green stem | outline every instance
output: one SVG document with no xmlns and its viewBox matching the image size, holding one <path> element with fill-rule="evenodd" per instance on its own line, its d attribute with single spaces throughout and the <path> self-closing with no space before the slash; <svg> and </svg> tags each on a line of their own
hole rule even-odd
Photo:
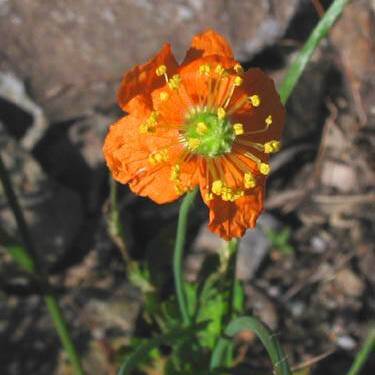
<svg viewBox="0 0 375 375">
<path fill-rule="evenodd" d="M 80 358 L 70 335 L 68 326 L 63 316 L 63 313 L 58 303 L 56 297 L 50 294 L 44 295 L 44 300 L 56 330 L 60 338 L 62 344 L 67 354 L 76 375 L 85 375 L 82 367 Z"/>
<path fill-rule="evenodd" d="M 342 12 L 345 6 L 350 0 L 335 0 L 321 19 L 310 35 L 304 46 L 292 64 L 283 80 L 279 90 L 280 96 L 283 103 L 286 103 L 310 59 L 314 51 L 320 42 L 328 33 L 331 28 Z"/>
<path fill-rule="evenodd" d="M 31 237 L 23 214 L 11 182 L 0 152 L 0 178 L 6 198 L 7 198 L 10 206 L 15 218 L 18 228 L 18 230 L 22 239 L 24 247 L 27 249 L 30 261 L 30 267 L 29 271 L 32 271 L 40 274 L 41 270 L 36 253 L 33 242 Z"/>
<path fill-rule="evenodd" d="M 179 307 L 182 318 L 183 323 L 190 326 L 191 320 L 187 303 L 186 293 L 184 284 L 182 268 L 183 258 L 183 252 L 185 243 L 187 227 L 187 223 L 188 215 L 189 211 L 197 193 L 197 187 L 194 190 L 186 194 L 180 206 L 177 229 L 175 246 L 174 250 L 173 267 L 175 286 Z"/>
<path fill-rule="evenodd" d="M 74 369 L 76 375 L 82 375 L 84 374 L 77 351 L 71 337 L 66 323 L 63 317 L 61 310 L 55 297 L 49 291 L 48 279 L 39 264 L 33 241 L 29 232 L 22 210 L 20 206 L 4 163 L 0 152 L 0 179 L 3 186 L 4 192 L 8 200 L 18 226 L 18 228 L 24 247 L 20 246 L 13 246 L 10 253 L 18 264 L 41 280 L 47 291 L 44 297 L 45 302 L 62 344 Z"/>
<path fill-rule="evenodd" d="M 358 353 L 347 375 L 355 375 L 359 374 L 365 363 L 370 354 L 375 351 L 375 327 L 372 327 L 368 336 L 360 351 Z"/>
<path fill-rule="evenodd" d="M 238 282 L 236 278 L 236 267 L 238 248 L 239 242 L 237 239 L 233 239 L 227 242 L 227 244 L 230 255 L 229 271 L 231 279 L 232 284 L 230 294 L 230 299 L 231 301 L 229 315 L 229 320 L 232 320 L 234 318 L 234 314 L 236 310 L 236 291 L 238 287 Z"/>
<path fill-rule="evenodd" d="M 133 264 L 128 252 L 125 239 L 124 230 L 123 224 L 121 223 L 119 206 L 118 205 L 118 193 L 117 184 L 115 180 L 110 176 L 110 201 L 109 224 L 109 230 L 111 235 L 113 239 L 116 243 L 120 251 L 124 261 L 130 271 L 133 265 Z"/>
</svg>

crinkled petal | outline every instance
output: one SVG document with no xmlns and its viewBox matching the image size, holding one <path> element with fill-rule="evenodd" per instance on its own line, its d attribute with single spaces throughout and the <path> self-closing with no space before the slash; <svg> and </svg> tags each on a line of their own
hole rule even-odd
<svg viewBox="0 0 375 375">
<path fill-rule="evenodd" d="M 209 210 L 209 228 L 210 230 L 226 240 L 229 240 L 234 237 L 242 237 L 246 229 L 255 227 L 257 219 L 263 209 L 264 191 L 262 185 L 250 191 L 247 195 L 238 199 L 234 202 L 224 201 L 219 198 L 215 198 L 207 203 Z"/>
<path fill-rule="evenodd" d="M 172 53 L 170 44 L 165 44 L 153 59 L 146 63 L 147 64 L 138 65 L 133 68 L 124 75 L 117 94 L 119 106 L 125 111 L 131 113 L 136 103 L 140 101 L 145 105 L 152 106 L 151 97 L 151 92 L 155 89 L 165 84 L 165 80 L 163 76 L 159 77 L 156 74 L 156 69 L 161 65 L 166 65 L 168 74 L 171 76 L 177 72 L 178 65 L 174 56 Z"/>
<path fill-rule="evenodd" d="M 254 142 L 258 142 L 263 143 L 272 140 L 279 140 L 281 136 L 285 121 L 285 109 L 281 102 L 279 95 L 275 87 L 274 81 L 261 70 L 257 68 L 251 68 L 245 74 L 244 81 L 241 89 L 248 96 L 258 95 L 260 101 L 260 105 L 249 109 L 249 104 L 246 104 L 243 108 L 236 111 L 232 116 L 233 122 L 239 122 L 244 124 L 246 132 L 249 132 L 248 139 Z M 265 121 L 268 116 L 272 116 L 272 124 L 263 132 L 258 131 L 266 127 Z"/>
<path fill-rule="evenodd" d="M 111 126 L 104 142 L 103 151 L 107 165 L 111 172 L 114 179 L 125 184 L 133 177 L 137 170 L 143 167 L 148 155 L 147 151 L 139 146 L 138 135 L 138 128 L 142 121 L 142 120 L 130 115 L 129 116 L 125 116 Z"/>
<path fill-rule="evenodd" d="M 182 195 L 178 193 L 174 185 L 170 180 L 171 170 L 170 166 L 166 164 L 166 165 L 157 166 L 152 168 L 151 169 L 139 174 L 129 182 L 129 186 L 132 191 L 138 195 L 145 197 L 148 197 L 158 204 L 162 204 L 174 201 Z"/>
<path fill-rule="evenodd" d="M 222 36 L 217 33 L 212 29 L 208 29 L 208 30 L 193 37 L 192 41 L 191 46 L 187 52 L 184 60 L 183 65 L 197 59 L 208 56 L 212 55 L 216 55 L 234 59 L 233 58 L 233 53 L 231 48 L 227 40 Z"/>
<path fill-rule="evenodd" d="M 128 183 L 132 191 L 141 196 L 146 196 L 160 204 L 170 202 L 176 199 L 183 193 L 184 189 L 191 188 L 198 184 L 198 175 L 195 173 L 196 169 L 196 162 L 195 158 L 188 160 L 183 159 L 184 149 L 182 145 L 178 140 L 178 131 L 172 129 L 152 135 L 139 135 L 139 127 L 143 120 L 130 115 L 124 117 L 111 126 L 104 143 L 103 151 L 105 159 L 114 179 L 124 184 Z M 151 153 L 159 151 L 164 149 L 168 149 L 168 160 L 159 164 L 154 165 L 150 164 L 149 157 Z M 171 167 L 181 162 L 181 185 L 183 189 L 178 189 L 175 183 L 171 179 Z"/>
</svg>

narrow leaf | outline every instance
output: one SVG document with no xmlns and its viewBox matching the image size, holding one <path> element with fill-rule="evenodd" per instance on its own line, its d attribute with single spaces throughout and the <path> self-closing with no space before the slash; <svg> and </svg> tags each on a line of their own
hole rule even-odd
<svg viewBox="0 0 375 375">
<path fill-rule="evenodd" d="M 226 328 L 224 332 L 226 337 L 233 338 L 235 335 L 244 330 L 249 330 L 255 333 L 261 341 L 268 353 L 273 365 L 275 374 L 280 375 L 292 375 L 284 353 L 279 343 L 276 338 L 264 324 L 254 317 L 241 317 L 231 321 Z M 214 369 L 220 366 L 225 355 L 228 346 L 231 345 L 231 341 L 227 338 L 221 338 L 218 342 L 211 358 L 210 368 Z"/>
</svg>

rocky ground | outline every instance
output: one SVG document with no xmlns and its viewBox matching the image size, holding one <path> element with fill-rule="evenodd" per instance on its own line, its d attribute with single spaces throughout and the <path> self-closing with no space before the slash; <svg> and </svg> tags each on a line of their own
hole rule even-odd
<svg viewBox="0 0 375 375">
<path fill-rule="evenodd" d="M 237 1 L 211 0 L 147 1 L 97 0 L 94 8 L 89 0 L 38 1 L 0 0 L 0 147 L 33 234 L 43 266 L 48 269 L 83 356 L 87 372 L 98 374 L 116 374 L 115 352 L 132 335 L 143 302 L 138 291 L 128 283 L 119 252 L 108 234 L 105 216 L 108 199 L 108 176 L 101 152 L 102 141 L 110 123 L 120 115 L 114 93 L 124 70 L 152 55 L 164 41 L 171 41 L 180 59 L 193 33 L 211 26 L 229 37 L 238 57 L 245 66 L 258 66 L 266 70 L 279 82 L 298 49 L 304 42 L 329 1 L 291 0 Z M 237 274 L 245 282 L 249 309 L 277 332 L 292 365 L 313 364 L 310 375 L 344 374 L 374 320 L 374 271 L 375 177 L 374 158 L 375 132 L 375 3 L 371 0 L 355 0 L 347 8 L 343 17 L 316 52 L 287 106 L 288 115 L 282 150 L 273 160 L 265 212 L 256 229 L 247 233 L 241 244 Z M 69 374 L 69 368 L 35 286 L 13 263 L 0 242 L 0 374 Z M 124 186 L 120 190 L 120 205 L 128 246 L 133 257 L 150 262 L 154 275 L 165 275 L 162 284 L 171 280 L 170 258 L 165 252 L 171 251 L 179 203 L 159 206 L 133 195 Z M 191 248 L 185 264 L 188 278 L 193 280 L 205 256 L 219 247 L 220 241 L 206 230 L 207 213 L 200 201 L 194 208 L 189 233 Z M 250 336 L 241 345 L 250 369 L 267 369 L 268 361 L 260 346 Z M 17 230 L 0 188 L 0 226 L 12 234 Z M 362 374 L 370 374 L 375 367 L 373 358 Z"/>
</svg>

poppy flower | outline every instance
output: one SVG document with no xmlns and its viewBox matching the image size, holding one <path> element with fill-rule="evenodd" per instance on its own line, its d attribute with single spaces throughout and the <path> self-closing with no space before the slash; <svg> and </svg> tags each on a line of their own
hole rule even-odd
<svg viewBox="0 0 375 375">
<path fill-rule="evenodd" d="M 209 209 L 209 229 L 226 239 L 243 236 L 245 230 L 255 226 L 257 218 L 263 209 L 265 181 L 270 171 L 269 154 L 278 151 L 280 147 L 280 139 L 285 117 L 285 111 L 271 78 L 259 69 L 253 68 L 245 71 L 235 59 L 228 43 L 223 37 L 211 29 L 195 36 L 183 62 L 179 65 L 172 53 L 170 45 L 166 44 L 153 59 L 145 64 L 136 66 L 124 75 L 118 93 L 118 103 L 127 114 L 111 126 L 103 147 L 105 159 L 114 179 L 124 184 L 129 184 L 130 189 L 138 195 L 148 197 L 160 204 L 172 201 L 199 185 L 203 200 Z"/>
</svg>

